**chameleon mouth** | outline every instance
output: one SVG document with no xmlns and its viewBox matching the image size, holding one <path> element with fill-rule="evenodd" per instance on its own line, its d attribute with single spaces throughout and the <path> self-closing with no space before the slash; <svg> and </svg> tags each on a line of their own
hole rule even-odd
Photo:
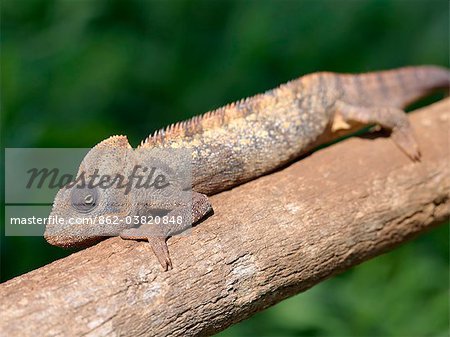
<svg viewBox="0 0 450 337">
<path fill-rule="evenodd" d="M 44 236 L 45 240 L 51 245 L 63 248 L 71 248 L 76 247 L 81 248 L 91 246 L 108 237 L 96 236 L 85 237 L 79 236 L 62 235 L 55 233 L 48 233 L 47 230 Z"/>
</svg>

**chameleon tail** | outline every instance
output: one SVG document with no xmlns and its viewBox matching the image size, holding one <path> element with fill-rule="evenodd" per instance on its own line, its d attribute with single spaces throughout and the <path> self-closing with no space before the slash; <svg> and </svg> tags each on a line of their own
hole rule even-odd
<svg viewBox="0 0 450 337">
<path fill-rule="evenodd" d="M 361 75 L 361 84 L 368 92 L 372 93 L 372 97 L 375 103 L 385 106 L 396 107 L 402 109 L 414 102 L 436 91 L 448 89 L 450 86 L 450 71 L 446 68 L 435 66 L 418 66 L 416 67 L 406 67 L 398 69 L 379 72 L 369 73 Z"/>
</svg>

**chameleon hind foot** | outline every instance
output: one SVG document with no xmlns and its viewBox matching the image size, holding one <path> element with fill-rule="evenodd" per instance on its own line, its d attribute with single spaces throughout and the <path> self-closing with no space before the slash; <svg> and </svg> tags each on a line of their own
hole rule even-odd
<svg viewBox="0 0 450 337">
<path fill-rule="evenodd" d="M 389 107 L 368 107 L 351 105 L 341 101 L 336 102 L 336 116 L 346 122 L 357 122 L 365 125 L 376 124 L 391 132 L 391 138 L 398 147 L 413 161 L 420 161 L 421 154 L 413 130 L 405 112 L 401 109 Z"/>
</svg>

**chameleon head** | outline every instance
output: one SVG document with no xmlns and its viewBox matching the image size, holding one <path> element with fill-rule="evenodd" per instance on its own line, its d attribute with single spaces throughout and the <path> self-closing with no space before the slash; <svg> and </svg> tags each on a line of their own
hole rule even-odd
<svg viewBox="0 0 450 337">
<path fill-rule="evenodd" d="M 85 246 L 95 243 L 109 236 L 116 236 L 126 225 L 123 220 L 129 209 L 129 196 L 123 188 L 116 188 L 117 185 L 112 185 L 112 180 L 127 176 L 134 162 L 133 151 L 125 136 L 113 136 L 103 141 L 89 151 L 80 165 L 76 180 L 61 188 L 56 195 L 44 235 L 45 239 L 51 244 L 62 247 Z"/>
</svg>

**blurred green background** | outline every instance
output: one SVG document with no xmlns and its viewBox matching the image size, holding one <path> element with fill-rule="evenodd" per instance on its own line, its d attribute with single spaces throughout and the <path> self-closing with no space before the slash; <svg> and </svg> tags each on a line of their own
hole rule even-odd
<svg viewBox="0 0 450 337">
<path fill-rule="evenodd" d="M 271 88 L 303 74 L 324 70 L 346 72 L 360 72 L 418 64 L 436 64 L 449 67 L 449 1 L 443 1 L 200 1 L 78 1 L 6 0 L 1 3 L 1 134 L 3 147 L 91 147 L 112 134 L 127 134 L 133 147 L 155 129 Z M 263 312 L 221 333 L 227 336 L 449 336 L 449 228 L 446 224 L 391 252 L 370 261 Z M 71 253 L 51 246 L 40 237 L 5 237 L 2 229 L 1 252 L 1 281 L 7 280 Z"/>
</svg>

